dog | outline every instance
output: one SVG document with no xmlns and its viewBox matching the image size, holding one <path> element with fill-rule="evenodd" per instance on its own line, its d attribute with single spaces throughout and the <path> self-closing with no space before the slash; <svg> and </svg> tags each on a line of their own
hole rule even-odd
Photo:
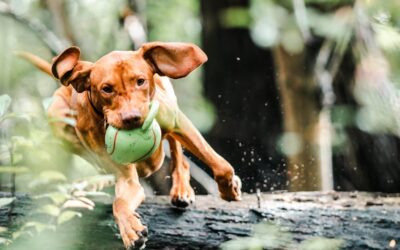
<svg viewBox="0 0 400 250">
<path fill-rule="evenodd" d="M 147 177 L 160 168 L 165 156 L 162 143 L 149 158 L 140 162 L 124 165 L 113 162 L 105 150 L 105 136 L 106 126 L 110 125 L 119 129 L 133 129 L 141 126 L 149 111 L 149 105 L 152 100 L 157 100 L 160 105 L 156 119 L 162 129 L 162 138 L 168 140 L 171 154 L 172 187 L 170 191 L 171 203 L 175 206 L 185 208 L 195 200 L 194 192 L 189 182 L 190 178 L 189 165 L 183 157 L 182 146 L 210 167 L 217 183 L 221 198 L 228 201 L 237 201 L 241 199 L 241 181 L 235 174 L 232 166 L 212 149 L 192 123 L 179 109 L 174 91 L 169 78 L 182 78 L 207 61 L 207 56 L 198 46 L 188 43 L 149 42 L 136 51 L 114 51 L 107 54 L 94 63 L 80 60 L 80 49 L 74 46 L 67 49 L 54 58 L 51 64 L 44 60 L 31 54 L 25 54 L 25 57 L 40 69 L 59 80 L 62 86 L 55 91 L 52 104 L 48 107 L 48 116 L 57 121 L 52 123 L 53 132 L 69 144 L 73 152 L 84 157 L 90 152 L 95 154 L 106 171 L 116 174 L 115 197 L 113 204 L 113 214 L 120 231 L 124 245 L 128 249 L 144 247 L 148 232 L 135 211 L 145 198 L 144 191 L 139 182 L 139 177 Z M 62 121 L 66 118 L 74 118 L 76 122 L 75 126 Z"/>
</svg>

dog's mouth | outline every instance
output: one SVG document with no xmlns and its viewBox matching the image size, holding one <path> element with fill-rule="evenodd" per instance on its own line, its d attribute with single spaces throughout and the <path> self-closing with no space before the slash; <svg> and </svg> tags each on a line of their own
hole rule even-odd
<svg viewBox="0 0 400 250">
<path fill-rule="evenodd" d="M 106 131 L 108 127 L 111 126 L 117 129 L 122 130 L 130 130 L 142 127 L 143 123 L 144 122 L 140 121 L 129 123 L 124 123 L 116 124 L 107 122 L 106 118 L 104 121 L 104 128 Z"/>
<path fill-rule="evenodd" d="M 107 110 L 106 108 L 105 113 L 103 120 L 103 125 L 105 130 L 107 130 L 108 126 L 111 126 L 117 129 L 122 130 L 131 130 L 139 128 L 141 128 L 145 122 L 149 114 L 149 112 L 148 111 L 145 115 L 144 113 L 137 110 L 131 110 L 123 112 L 118 110 L 113 111 L 111 110 Z"/>
</svg>

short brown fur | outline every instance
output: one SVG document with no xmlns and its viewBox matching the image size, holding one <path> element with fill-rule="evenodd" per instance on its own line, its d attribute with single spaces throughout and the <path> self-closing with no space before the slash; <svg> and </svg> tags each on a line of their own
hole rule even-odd
<svg viewBox="0 0 400 250">
<path fill-rule="evenodd" d="M 190 185 L 189 165 L 183 157 L 182 145 L 211 168 L 222 198 L 229 201 L 240 200 L 240 179 L 235 175 L 232 166 L 212 149 L 186 116 L 179 109 L 171 83 L 165 76 L 173 78 L 182 78 L 206 61 L 207 57 L 202 50 L 195 45 L 186 43 L 168 43 L 155 42 L 145 44 L 137 51 L 114 51 L 104 56 L 94 63 L 80 60 L 80 50 L 76 47 L 70 47 L 54 59 L 51 65 L 37 57 L 25 53 L 21 54 L 47 73 L 51 74 L 63 84 L 54 94 L 54 100 L 48 111 L 49 116 L 55 118 L 71 117 L 71 110 L 75 111 L 76 126 L 72 127 L 68 124 L 60 122 L 53 123 L 54 133 L 71 144 L 74 152 L 83 156 L 87 155 L 87 151 L 94 152 L 106 170 L 116 174 L 115 200 L 113 204 L 113 212 L 126 248 L 139 247 L 143 246 L 147 231 L 135 210 L 145 198 L 144 191 L 139 182 L 139 177 L 147 177 L 159 169 L 164 159 L 162 144 L 149 159 L 134 164 L 122 165 L 113 162 L 104 149 L 105 128 L 107 124 L 122 129 L 129 129 L 141 126 L 149 110 L 149 105 L 152 100 L 157 100 L 160 104 L 159 112 L 156 118 L 163 132 L 163 138 L 168 140 L 171 149 L 172 175 L 171 201 L 175 206 L 187 207 L 194 199 L 194 192 Z"/>
</svg>

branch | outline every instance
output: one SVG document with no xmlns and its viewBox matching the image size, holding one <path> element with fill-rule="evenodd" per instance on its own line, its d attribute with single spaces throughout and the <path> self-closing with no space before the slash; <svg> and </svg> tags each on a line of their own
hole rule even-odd
<svg viewBox="0 0 400 250">
<path fill-rule="evenodd" d="M 10 17 L 19 23 L 25 26 L 32 31 L 34 35 L 40 39 L 46 46 L 50 50 L 53 55 L 56 55 L 62 51 L 67 45 L 61 40 L 50 30 L 43 24 L 37 20 L 29 19 L 18 13 L 13 10 L 8 4 L 4 2 L 0 2 L 0 14 L 6 16 Z"/>
<path fill-rule="evenodd" d="M 293 239 L 291 245 L 318 237 L 332 238 L 343 241 L 342 249 L 388 249 L 389 244 L 396 244 L 398 233 L 400 229 L 400 196 L 395 194 L 320 192 L 303 192 L 301 193 L 272 193 L 260 195 L 260 209 L 255 195 L 244 195 L 243 201 L 229 203 L 213 196 L 197 196 L 193 208 L 186 210 L 180 210 L 171 208 L 168 197 L 158 196 L 148 199 L 138 209 L 143 221 L 149 228 L 149 239 L 146 243 L 148 249 L 217 249 L 224 242 L 239 237 L 250 237 L 269 243 L 274 234 L 273 230 L 262 231 L 262 235 L 253 235 L 254 226 L 265 220 L 276 226 L 281 234 Z M 15 244 L 26 244 L 21 249 L 27 249 L 34 245 L 36 249 L 122 249 L 122 241 L 118 237 L 118 231 L 112 216 L 111 204 L 101 204 L 97 203 L 94 211 L 82 211 L 83 216 L 61 226 L 54 232 L 46 231 L 32 238 L 21 240 Z M 15 202 L 15 217 L 29 214 L 33 210 L 30 199 L 25 196 L 18 196 Z M 288 244 L 280 247 L 275 247 L 270 249 L 297 249 Z M 3 222 L 6 215 L 3 208 L 0 212 L 0 218 Z M 242 243 L 251 243 L 249 238 L 245 238 Z M 9 230 L 16 230 L 16 225 L 12 224 Z M 30 219 L 27 215 L 24 220 Z M 332 249 L 327 247 L 319 249 Z"/>
</svg>

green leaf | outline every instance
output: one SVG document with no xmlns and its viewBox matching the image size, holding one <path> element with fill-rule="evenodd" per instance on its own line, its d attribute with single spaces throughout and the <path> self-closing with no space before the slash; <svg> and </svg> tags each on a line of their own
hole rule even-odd
<svg viewBox="0 0 400 250">
<path fill-rule="evenodd" d="M 49 131 L 46 131 L 48 130 L 42 128 L 42 129 L 31 128 L 30 131 L 30 136 L 32 143 L 40 144 L 47 141 L 49 138 Z"/>
<path fill-rule="evenodd" d="M 0 146 L 0 162 L 7 163 L 11 162 L 10 161 L 10 154 L 8 145 L 2 144 Z"/>
<path fill-rule="evenodd" d="M 250 26 L 251 20 L 250 14 L 247 8 L 237 7 L 230 7 L 225 9 L 221 12 L 219 17 L 221 22 L 222 26 L 230 28 L 246 28 Z"/>
<path fill-rule="evenodd" d="M 13 153 L 13 163 L 12 161 L 13 166 L 14 166 L 23 160 L 23 155 L 18 153 Z"/>
<path fill-rule="evenodd" d="M 49 193 L 33 197 L 35 198 L 33 199 L 38 199 L 47 198 L 51 199 L 55 205 L 60 205 L 66 201 L 70 196 L 64 193 L 58 192 L 52 192 L 54 193 Z"/>
<path fill-rule="evenodd" d="M 49 118 L 49 122 L 51 123 L 52 122 L 63 122 L 71 126 L 75 127 L 76 125 L 76 120 L 72 118 L 64 117 L 66 118 Z"/>
<path fill-rule="evenodd" d="M 59 225 L 69 221 L 74 218 L 77 217 L 82 217 L 82 214 L 78 212 L 72 211 L 65 211 L 58 217 L 57 221 L 57 225 L 58 223 Z"/>
<path fill-rule="evenodd" d="M 25 173 L 29 171 L 29 168 L 22 166 L 0 166 L 0 174 L 3 173 L 18 174 Z"/>
<path fill-rule="evenodd" d="M 373 24 L 374 31 L 376 32 L 376 41 L 377 39 L 379 46 L 388 51 L 396 51 L 400 50 L 400 33 L 396 28 L 389 25 L 381 24 Z"/>
<path fill-rule="evenodd" d="M 242 250 L 246 249 L 257 250 L 262 250 L 264 246 L 264 242 L 256 237 L 241 237 L 243 238 L 239 238 L 229 241 L 225 242 L 220 246 L 222 250 Z"/>
<path fill-rule="evenodd" d="M 6 95 L 1 95 L 0 98 L 0 117 L 4 116 L 4 115 L 8 109 L 11 103 L 11 99 L 10 96 Z"/>
<path fill-rule="evenodd" d="M 0 208 L 7 205 L 11 204 L 15 199 L 15 197 L 11 197 L 9 198 L 0 198 Z"/>
<path fill-rule="evenodd" d="M 45 230 L 50 230 L 55 231 L 56 229 L 57 228 L 53 225 L 43 223 L 34 221 L 29 221 L 31 222 L 27 222 L 21 229 L 21 230 L 25 230 L 31 228 L 32 228 L 38 233 L 39 233 Z"/>
<path fill-rule="evenodd" d="M 4 233 L 5 232 L 9 230 L 7 229 L 9 228 L 0 226 L 0 233 Z"/>
<path fill-rule="evenodd" d="M 50 97 L 43 99 L 42 104 L 45 110 L 47 111 L 50 106 L 54 101 L 55 98 L 53 96 L 51 97 Z"/>
<path fill-rule="evenodd" d="M 97 197 L 107 197 L 105 198 L 111 197 L 111 195 L 107 193 L 99 191 L 82 191 L 81 193 L 77 193 L 83 195 L 81 196 Z"/>
<path fill-rule="evenodd" d="M 332 239 L 320 237 L 318 237 L 314 238 L 308 239 L 300 243 L 299 250 L 339 250 L 343 244 L 343 240 L 337 239 Z"/>
<path fill-rule="evenodd" d="M 34 146 L 34 145 L 33 141 L 21 136 L 13 136 L 11 139 L 12 142 L 15 147 L 26 147 L 30 148 Z"/>
<path fill-rule="evenodd" d="M 64 174 L 61 173 L 56 171 L 48 170 L 49 171 L 44 171 L 39 174 L 35 179 L 30 182 L 28 186 L 31 188 L 34 188 L 38 186 L 46 185 L 52 183 L 59 183 L 68 181 Z"/>
<path fill-rule="evenodd" d="M 51 204 L 47 204 L 37 209 L 37 213 L 47 214 L 55 217 L 59 215 L 60 213 L 60 208 L 59 208 L 56 206 Z"/>
<path fill-rule="evenodd" d="M 15 239 L 19 238 L 21 235 L 26 234 L 26 232 L 24 231 L 17 231 L 12 234 L 12 238 Z"/>
<path fill-rule="evenodd" d="M 0 245 L 7 245 L 11 243 L 12 242 L 8 239 L 1 237 L 0 238 Z"/>
<path fill-rule="evenodd" d="M 49 171 L 44 171 L 40 173 L 39 178 L 45 179 L 50 181 L 59 182 L 63 182 L 67 181 L 67 179 L 64 174 L 61 173 L 56 171 L 48 170 Z"/>
</svg>

